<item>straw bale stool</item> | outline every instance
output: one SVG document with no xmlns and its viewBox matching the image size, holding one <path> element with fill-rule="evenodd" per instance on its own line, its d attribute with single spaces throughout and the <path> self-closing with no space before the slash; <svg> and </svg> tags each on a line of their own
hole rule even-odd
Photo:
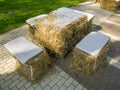
<svg viewBox="0 0 120 90">
<path fill-rule="evenodd" d="M 82 74 L 90 75 L 91 74 L 96 71 L 101 64 L 103 64 L 103 63 L 106 59 L 106 54 L 108 50 L 110 42 L 110 37 L 107 36 L 97 32 L 92 32 L 90 33 L 77 44 L 73 51 L 73 57 L 71 61 L 70 66 L 71 68 L 72 66 L 73 70 L 76 70 L 82 72 Z"/>
<path fill-rule="evenodd" d="M 17 68 L 19 72 L 22 76 L 23 75 L 29 80 L 33 82 L 35 82 L 41 79 L 42 76 L 48 68 L 50 63 L 49 56 L 45 53 L 41 47 L 39 47 L 33 43 L 29 41 L 23 37 L 18 37 L 20 38 L 17 38 L 13 40 L 10 41 L 4 45 L 12 54 L 14 57 L 15 55 L 16 61 L 16 70 Z"/>
</svg>

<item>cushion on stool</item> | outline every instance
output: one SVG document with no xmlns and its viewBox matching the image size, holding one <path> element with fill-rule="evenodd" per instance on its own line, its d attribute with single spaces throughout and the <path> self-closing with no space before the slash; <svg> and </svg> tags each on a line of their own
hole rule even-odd
<svg viewBox="0 0 120 90">
<path fill-rule="evenodd" d="M 4 45 L 18 60 L 23 64 L 25 64 L 28 60 L 32 58 L 43 51 L 42 50 L 41 48 L 37 46 L 33 43 L 29 41 L 23 37 L 20 37 L 16 39 L 10 41 Z"/>
<path fill-rule="evenodd" d="M 92 32 L 89 34 L 76 45 L 77 48 L 84 51 L 85 52 L 89 54 L 94 56 L 98 55 L 102 48 L 103 48 L 110 38 L 110 37 L 97 32 Z"/>
</svg>

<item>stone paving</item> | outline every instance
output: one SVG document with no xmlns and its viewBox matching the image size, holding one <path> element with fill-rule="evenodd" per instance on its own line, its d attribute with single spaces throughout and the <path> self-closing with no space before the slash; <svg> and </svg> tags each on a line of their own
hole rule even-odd
<svg viewBox="0 0 120 90">
<path fill-rule="evenodd" d="M 9 51 L 4 47 L 3 48 L 3 44 L 7 43 L 9 41 L 21 36 L 23 36 L 27 38 L 28 30 L 28 26 L 26 25 L 23 26 L 17 29 L 15 29 L 4 34 L 0 35 L 0 90 L 88 90 L 86 89 L 90 90 L 89 86 L 88 88 L 87 85 L 88 83 L 89 85 L 89 81 L 84 84 L 82 80 L 86 80 L 85 79 L 81 79 L 80 83 L 77 76 L 77 78 L 74 78 L 71 74 L 67 73 L 66 72 L 65 70 L 61 68 L 56 65 L 55 66 L 52 71 L 50 71 L 48 75 L 39 82 L 35 84 L 33 84 L 27 81 L 24 77 L 19 75 L 16 70 L 15 67 L 15 59 Z M 101 73 L 97 80 L 99 82 L 95 83 L 95 87 L 94 89 L 92 88 L 91 90 L 119 90 L 120 88 L 120 65 L 118 61 L 117 63 L 114 59 L 110 60 L 112 58 L 109 58 L 110 62 L 109 60 L 110 64 L 109 67 L 102 72 Z M 83 11 L 91 13 L 97 16 L 94 17 L 96 18 L 93 23 L 98 25 L 99 24 L 109 17 L 109 16 L 113 14 L 113 12 L 108 11 L 101 9 L 95 4 L 92 2 L 89 1 L 81 5 L 77 4 L 79 5 L 72 7 L 72 8 Z M 119 21 L 120 20 L 116 21 L 119 22 Z"/>
<path fill-rule="evenodd" d="M 100 30 L 106 33 L 108 33 L 117 37 L 120 37 L 120 19 L 119 21 L 120 15 L 112 14 L 112 15 L 101 23 L 100 22 L 100 26 L 102 26 L 102 30 Z"/>
</svg>

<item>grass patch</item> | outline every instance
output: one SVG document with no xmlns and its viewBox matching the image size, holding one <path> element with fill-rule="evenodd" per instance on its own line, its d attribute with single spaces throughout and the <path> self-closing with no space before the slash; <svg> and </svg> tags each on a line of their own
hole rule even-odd
<svg viewBox="0 0 120 90">
<path fill-rule="evenodd" d="M 24 24 L 25 24 L 25 20 L 27 19 L 41 14 L 48 13 L 51 11 L 63 6 L 65 6 L 69 7 L 75 5 L 84 1 L 86 0 L 0 0 L 0 33 L 3 33 L 12 29 L 20 26 Z"/>
</svg>

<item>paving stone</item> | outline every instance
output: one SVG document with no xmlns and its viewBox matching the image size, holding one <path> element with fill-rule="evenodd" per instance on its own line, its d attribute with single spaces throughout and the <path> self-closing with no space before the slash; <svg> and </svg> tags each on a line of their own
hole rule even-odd
<svg viewBox="0 0 120 90">
<path fill-rule="evenodd" d="M 60 79 L 63 77 L 60 75 L 58 75 L 57 78 Z"/>
<path fill-rule="evenodd" d="M 100 24 L 102 27 L 102 31 L 106 33 L 110 34 L 114 36 L 120 37 L 120 31 L 119 27 L 120 29 L 120 24 L 118 25 L 114 25 L 116 24 L 109 23 L 105 21 Z"/>
<path fill-rule="evenodd" d="M 113 40 L 111 43 L 109 50 L 107 54 L 108 56 L 115 60 L 120 61 L 120 41 Z"/>
<path fill-rule="evenodd" d="M 36 90 L 42 90 L 42 88 L 43 87 L 39 86 L 34 89 Z"/>
<path fill-rule="evenodd" d="M 10 70 L 5 73 L 10 74 L 10 73 L 14 74 L 14 70 L 15 72 L 16 68 L 12 67 L 9 68 L 8 66 L 9 69 Z M 13 65 L 12 64 L 12 66 L 13 66 Z"/>
<path fill-rule="evenodd" d="M 75 87 L 72 85 L 71 85 L 66 89 L 69 90 L 74 90 Z"/>
<path fill-rule="evenodd" d="M 35 89 L 31 86 L 27 89 L 29 90 L 33 90 Z"/>
<path fill-rule="evenodd" d="M 84 87 L 80 84 L 74 89 L 77 90 L 82 90 L 83 88 Z"/>
<path fill-rule="evenodd" d="M 4 80 L 0 80 L 0 86 L 6 82 Z M 0 75 L 0 77 L 1 77 L 1 76 Z"/>
<path fill-rule="evenodd" d="M 9 90 L 9 88 L 7 87 L 5 88 L 3 89 L 5 90 Z"/>
<path fill-rule="evenodd" d="M 48 84 L 43 81 L 41 81 L 40 85 L 41 85 L 43 89 L 44 87 Z"/>
<path fill-rule="evenodd" d="M 38 84 L 40 83 L 36 83 L 36 84 L 31 85 L 35 88 L 41 85 Z"/>
<path fill-rule="evenodd" d="M 58 81 L 57 85 L 60 87 L 61 87 L 61 86 L 66 80 L 63 78 L 62 78 Z"/>
<path fill-rule="evenodd" d="M 0 87 L 4 90 L 4 88 L 5 88 L 11 83 L 13 82 L 10 80 L 8 80 L 8 81 L 4 83 L 4 84 Z"/>
<path fill-rule="evenodd" d="M 15 63 L 15 62 L 14 58 L 8 57 L 10 59 L 5 62 L 7 65 L 7 66 L 11 66 L 10 65 Z"/>
<path fill-rule="evenodd" d="M 58 89 L 61 90 L 66 90 L 68 88 L 64 85 L 63 85 Z"/>
<path fill-rule="evenodd" d="M 26 82 L 25 78 L 23 81 L 21 81 L 18 85 L 17 83 L 17 88 L 21 88 Z"/>
<path fill-rule="evenodd" d="M 17 74 L 15 74 L 13 78 L 12 76 L 12 80 L 14 81 L 19 78 L 21 77 Z"/>
<path fill-rule="evenodd" d="M 57 77 L 56 79 L 55 77 L 49 84 L 50 88 L 51 87 L 57 83 L 58 81 Z"/>
<path fill-rule="evenodd" d="M 51 90 L 58 90 L 59 87 L 55 85 L 55 86 L 52 87 Z"/>
<path fill-rule="evenodd" d="M 85 88 L 81 89 L 84 90 L 88 90 Z"/>
<path fill-rule="evenodd" d="M 50 90 L 50 88 L 51 87 L 47 86 L 42 90 Z"/>
<path fill-rule="evenodd" d="M 3 69 L 4 70 L 1 66 L 0 69 L 0 73 Z"/>
<path fill-rule="evenodd" d="M 112 15 L 108 18 L 108 20 L 118 23 L 120 23 L 120 19 L 119 21 L 120 16 L 118 16 L 114 14 Z"/>
<path fill-rule="evenodd" d="M 72 83 L 73 79 L 71 78 L 69 78 L 65 83 L 66 86 L 68 86 Z"/>
<path fill-rule="evenodd" d="M 13 86 L 12 90 L 18 90 L 18 88 L 14 87 Z"/>
<path fill-rule="evenodd" d="M 12 88 L 19 83 L 21 82 L 17 79 L 18 80 L 13 81 L 9 86 L 9 88 Z"/>
<path fill-rule="evenodd" d="M 7 76 L 6 72 L 5 74 L 1 75 L 3 74 L 0 75 L 0 80 L 2 80 Z"/>
<path fill-rule="evenodd" d="M 55 72 L 50 76 L 48 77 L 52 80 L 56 77 L 56 73 Z"/>
<path fill-rule="evenodd" d="M 3 80 L 7 81 L 13 77 L 14 77 L 14 76 L 13 72 L 12 74 L 10 74 Z"/>
<path fill-rule="evenodd" d="M 51 79 L 50 80 L 48 76 L 44 81 L 46 84 L 50 83 Z"/>
<path fill-rule="evenodd" d="M 0 72 L 1 75 L 3 75 L 7 73 L 8 70 L 9 72 L 9 67 L 8 69 L 4 69 L 4 70 Z"/>
<path fill-rule="evenodd" d="M 21 81 L 23 81 L 25 78 L 22 76 L 20 76 L 19 79 Z"/>
<path fill-rule="evenodd" d="M 65 72 L 63 71 L 59 74 L 62 76 L 66 75 L 65 74 Z"/>
<path fill-rule="evenodd" d="M 27 89 L 23 86 L 18 90 L 25 90 Z"/>
<path fill-rule="evenodd" d="M 59 67 L 55 65 L 56 71 L 59 73 L 63 72 L 62 71 Z"/>
<path fill-rule="evenodd" d="M 63 77 L 66 79 L 70 78 L 69 77 L 68 73 L 67 75 L 66 73 Z"/>
<path fill-rule="evenodd" d="M 71 83 L 75 86 L 77 86 L 79 83 L 75 80 Z"/>
<path fill-rule="evenodd" d="M 27 82 L 24 86 L 27 88 L 31 86 L 31 83 L 29 82 Z"/>
</svg>

